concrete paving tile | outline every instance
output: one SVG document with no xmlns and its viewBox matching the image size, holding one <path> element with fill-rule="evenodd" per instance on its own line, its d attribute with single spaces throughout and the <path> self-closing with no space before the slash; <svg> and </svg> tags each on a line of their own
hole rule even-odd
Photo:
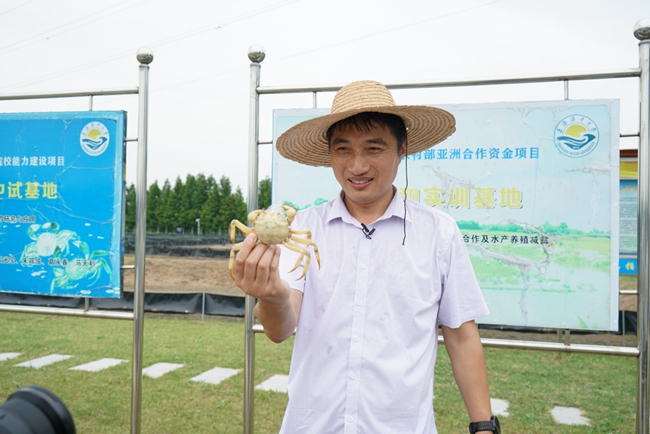
<svg viewBox="0 0 650 434">
<path fill-rule="evenodd" d="M 112 367 L 116 366 L 122 363 L 127 362 L 127 360 L 118 359 L 110 358 L 104 358 L 95 361 L 69 368 L 69 370 L 75 370 L 92 372 L 96 372 Z"/>
<path fill-rule="evenodd" d="M 218 385 L 222 381 L 226 379 L 239 373 L 239 370 L 227 368 L 216 367 L 212 369 L 192 378 L 191 377 L 191 381 L 207 383 Z"/>
<path fill-rule="evenodd" d="M 573 425 L 581 425 L 592 426 L 588 418 L 583 417 L 584 411 L 578 408 L 557 406 L 551 410 L 552 416 L 555 421 L 560 424 Z"/>
<path fill-rule="evenodd" d="M 13 366 L 20 367 L 25 367 L 36 368 L 36 369 L 74 357 L 70 355 L 51 354 L 51 355 L 46 356 L 24 362 L 15 365 Z"/>
<path fill-rule="evenodd" d="M 255 387 L 256 390 L 273 391 L 283 393 L 288 393 L 288 375 L 274 375 Z"/>
<path fill-rule="evenodd" d="M 183 367 L 185 365 L 181 364 L 168 363 L 160 362 L 162 363 L 157 363 L 143 369 L 142 373 L 147 376 L 151 378 L 159 378 L 167 373 L 172 371 Z"/>
<path fill-rule="evenodd" d="M 494 415 L 504 417 L 509 416 L 508 408 L 509 406 L 509 402 L 505 400 L 501 399 L 494 398 L 490 398 L 491 405 L 492 411 Z"/>
<path fill-rule="evenodd" d="M 6 352 L 8 353 L 0 353 L 0 361 L 3 361 L 12 359 L 17 357 L 21 355 L 23 353 L 10 352 Z"/>
</svg>

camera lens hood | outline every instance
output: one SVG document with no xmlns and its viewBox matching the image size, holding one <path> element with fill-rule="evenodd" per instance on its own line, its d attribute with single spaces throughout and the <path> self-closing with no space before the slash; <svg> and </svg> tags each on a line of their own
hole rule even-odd
<svg viewBox="0 0 650 434">
<path fill-rule="evenodd" d="M 72 416 L 64 404 L 55 394 L 44 388 L 37 386 L 26 386 L 19 389 L 8 397 L 7 401 L 14 400 L 23 400 L 37 407 L 48 419 L 55 434 L 76 434 L 76 430 Z"/>
</svg>

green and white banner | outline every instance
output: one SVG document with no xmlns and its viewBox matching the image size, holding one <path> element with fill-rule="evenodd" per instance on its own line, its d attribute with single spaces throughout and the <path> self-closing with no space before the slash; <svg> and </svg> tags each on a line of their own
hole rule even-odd
<svg viewBox="0 0 650 434">
<path fill-rule="evenodd" d="M 619 182 L 619 100 L 564 101 L 441 106 L 456 116 L 457 130 L 448 140 L 429 150 L 410 156 L 402 163 L 395 183 L 402 195 L 450 214 L 456 219 L 463 234 L 476 273 L 491 313 L 479 322 L 500 325 L 605 330 L 618 330 Z M 301 209 L 330 200 L 341 190 L 329 168 L 313 168 L 284 159 L 275 151 L 273 155 L 273 201 L 290 203 Z M 274 138 L 300 121 L 328 113 L 329 109 L 298 109 L 274 111 Z M 408 188 L 404 189 L 408 165 Z"/>
</svg>

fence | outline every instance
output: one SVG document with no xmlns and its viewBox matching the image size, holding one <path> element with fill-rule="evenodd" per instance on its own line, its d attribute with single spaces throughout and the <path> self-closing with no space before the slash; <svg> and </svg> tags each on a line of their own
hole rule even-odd
<svg viewBox="0 0 650 434">
<path fill-rule="evenodd" d="M 126 138 L 125 142 L 137 142 L 136 222 L 135 251 L 135 266 L 122 266 L 122 270 L 135 267 L 135 284 L 133 312 L 90 310 L 90 300 L 86 297 L 84 309 L 57 308 L 11 305 L 0 305 L 0 311 L 100 318 L 130 320 L 134 321 L 131 415 L 131 434 L 139 434 L 141 425 L 141 402 L 144 302 L 145 248 L 146 223 L 147 171 L 148 106 L 148 89 L 149 65 L 153 60 L 153 54 L 149 48 L 140 48 L 136 56 L 139 63 L 139 86 L 134 88 L 67 92 L 19 94 L 9 95 L 0 95 L 0 101 L 16 100 L 62 98 L 89 97 L 89 111 L 93 111 L 93 100 L 95 96 L 124 95 L 138 94 L 138 135 L 134 138 Z"/>
</svg>

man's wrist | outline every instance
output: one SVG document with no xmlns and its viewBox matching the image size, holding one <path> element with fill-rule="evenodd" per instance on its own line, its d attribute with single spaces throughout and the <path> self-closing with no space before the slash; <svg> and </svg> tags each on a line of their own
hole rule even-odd
<svg viewBox="0 0 650 434">
<path fill-rule="evenodd" d="M 492 416 L 490 420 L 486 421 L 482 421 L 472 422 L 469 425 L 469 430 L 470 434 L 486 434 L 490 433 L 501 434 L 500 426 L 498 418 Z"/>
</svg>

